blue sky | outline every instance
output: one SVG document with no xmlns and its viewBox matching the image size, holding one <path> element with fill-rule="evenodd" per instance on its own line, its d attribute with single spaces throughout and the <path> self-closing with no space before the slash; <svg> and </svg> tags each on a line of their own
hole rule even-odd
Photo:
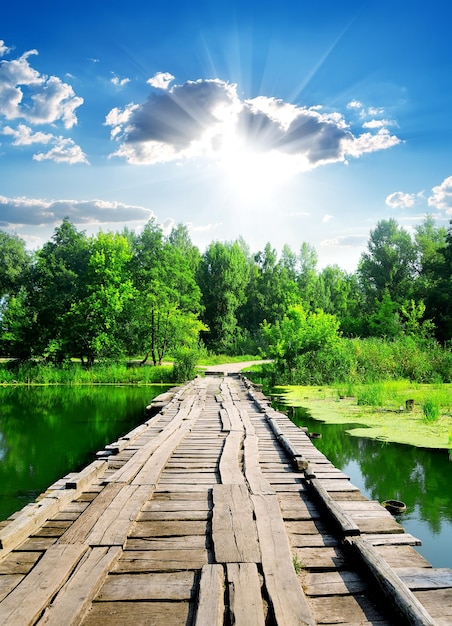
<svg viewBox="0 0 452 626">
<path fill-rule="evenodd" d="M 425 2 L 337 0 L 315 3 L 302 0 L 153 3 L 81 0 L 72 6 L 52 0 L 41 3 L 10 3 L 2 8 L 0 27 L 0 228 L 23 237 L 31 248 L 42 246 L 65 215 L 89 234 L 102 230 L 122 230 L 124 225 L 138 231 L 153 216 L 167 230 L 179 222 L 188 224 L 193 242 L 203 250 L 212 240 L 230 241 L 242 236 L 255 253 L 269 242 L 280 252 L 285 243 L 297 252 L 305 240 L 317 249 L 320 267 L 334 263 L 352 272 L 377 221 L 393 217 L 410 232 L 430 212 L 441 226 L 452 220 L 452 50 L 446 0 Z"/>
</svg>

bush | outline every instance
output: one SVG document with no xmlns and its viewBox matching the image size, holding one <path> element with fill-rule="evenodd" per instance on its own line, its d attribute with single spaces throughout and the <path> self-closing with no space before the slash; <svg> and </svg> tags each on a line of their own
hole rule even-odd
<svg viewBox="0 0 452 626">
<path fill-rule="evenodd" d="M 174 381 L 179 382 L 183 382 L 192 379 L 196 376 L 196 367 L 200 357 L 200 351 L 196 348 L 188 348 L 179 348 L 174 354 L 174 360 L 172 374 Z"/>
</svg>

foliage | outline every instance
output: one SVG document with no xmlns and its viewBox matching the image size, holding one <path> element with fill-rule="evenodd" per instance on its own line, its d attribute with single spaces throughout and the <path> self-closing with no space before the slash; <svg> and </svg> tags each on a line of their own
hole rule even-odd
<svg viewBox="0 0 452 626">
<path fill-rule="evenodd" d="M 437 421 L 439 417 L 440 413 L 440 405 L 434 400 L 430 398 L 426 398 L 422 405 L 422 408 L 426 421 L 429 422 Z"/>
</svg>

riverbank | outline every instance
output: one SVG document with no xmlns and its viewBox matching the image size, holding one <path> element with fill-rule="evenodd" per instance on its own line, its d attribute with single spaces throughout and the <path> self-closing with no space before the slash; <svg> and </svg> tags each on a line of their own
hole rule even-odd
<svg viewBox="0 0 452 626">
<path fill-rule="evenodd" d="M 292 406 L 305 408 L 314 419 L 333 424 L 350 424 L 349 435 L 369 438 L 384 442 L 407 444 L 418 447 L 447 450 L 452 448 L 452 384 L 431 385 L 410 383 L 406 381 L 393 382 L 355 387 L 352 396 L 349 390 L 326 386 L 322 387 L 288 386 L 275 388 L 284 403 Z"/>
</svg>

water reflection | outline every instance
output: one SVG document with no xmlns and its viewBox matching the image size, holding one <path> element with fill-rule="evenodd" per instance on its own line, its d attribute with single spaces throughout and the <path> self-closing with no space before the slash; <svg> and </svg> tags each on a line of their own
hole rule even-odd
<svg viewBox="0 0 452 626">
<path fill-rule="evenodd" d="M 99 386 L 95 387 L 16 387 L 0 388 L 0 520 L 34 499 L 51 484 L 69 472 L 78 470 L 93 459 L 96 451 L 129 431 L 144 419 L 146 406 L 151 399 L 167 388 L 162 386 L 130 387 Z"/>
<path fill-rule="evenodd" d="M 381 501 L 388 499 L 402 500 L 407 506 L 407 512 L 398 518 L 406 530 L 422 540 L 423 545 L 418 550 L 436 567 L 452 567 L 452 554 L 450 550 L 452 543 L 452 485 L 450 480 L 452 467 L 447 451 L 423 449 L 405 445 L 379 442 L 369 439 L 354 437 L 346 434 L 351 425 L 337 424 L 326 424 L 312 419 L 306 409 L 299 407 L 289 407 L 289 416 L 298 426 L 307 426 L 309 430 L 321 433 L 323 438 L 312 440 L 317 448 L 330 459 L 333 464 L 350 476 L 352 482 L 370 499 Z M 275 407 L 287 411 L 283 396 L 276 396 Z"/>
</svg>

